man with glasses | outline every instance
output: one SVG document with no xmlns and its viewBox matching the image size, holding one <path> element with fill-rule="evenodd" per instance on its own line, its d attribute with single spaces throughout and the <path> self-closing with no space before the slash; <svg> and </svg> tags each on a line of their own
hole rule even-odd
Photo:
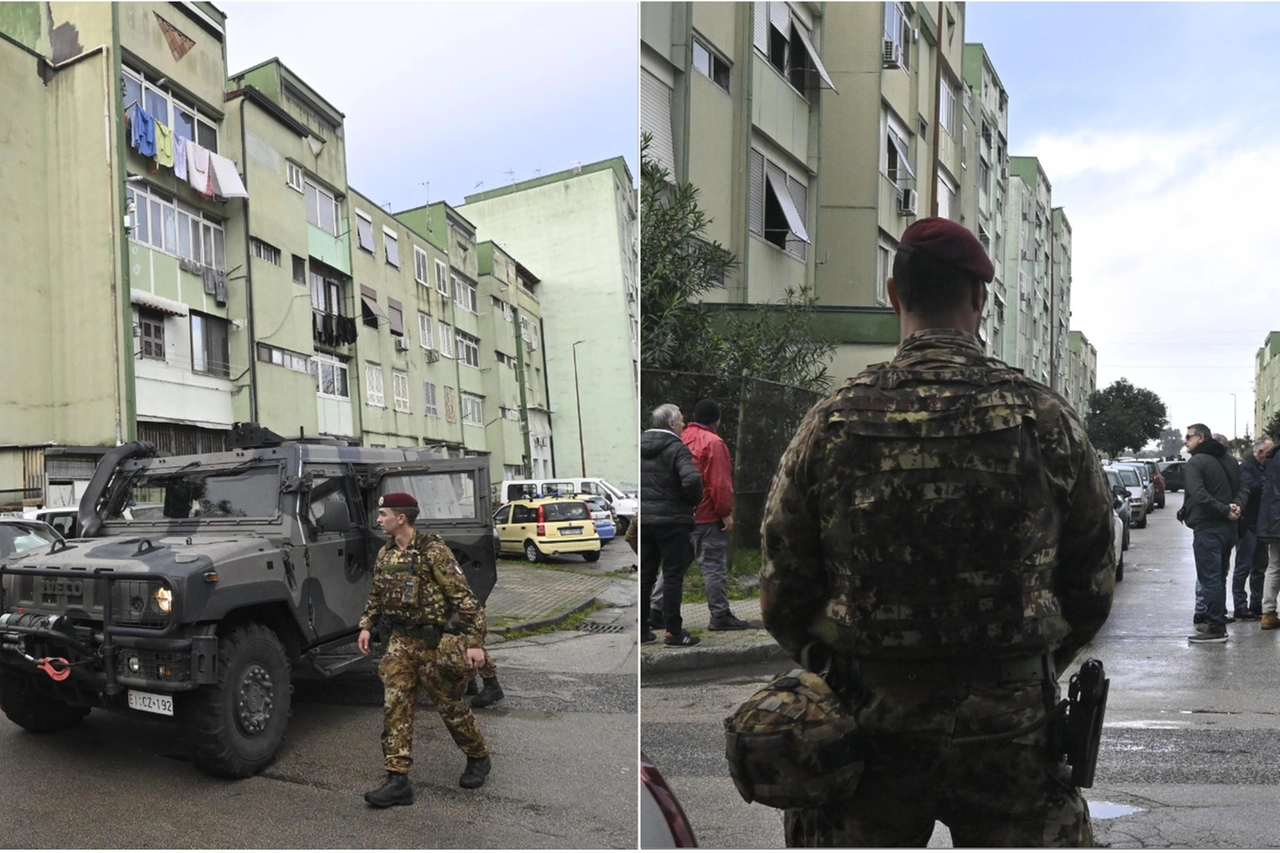
<svg viewBox="0 0 1280 853">
<path fill-rule="evenodd" d="M 1186 428 L 1185 445 L 1191 456 L 1185 468 L 1186 498 L 1179 516 L 1194 532 L 1193 547 L 1197 576 L 1205 602 L 1206 622 L 1187 638 L 1192 643 L 1221 643 L 1226 641 L 1226 581 L 1229 573 L 1231 552 L 1237 541 L 1237 523 L 1248 498 L 1249 488 L 1241 476 L 1238 464 L 1222 443 L 1214 439 L 1208 427 L 1198 422 Z"/>
</svg>

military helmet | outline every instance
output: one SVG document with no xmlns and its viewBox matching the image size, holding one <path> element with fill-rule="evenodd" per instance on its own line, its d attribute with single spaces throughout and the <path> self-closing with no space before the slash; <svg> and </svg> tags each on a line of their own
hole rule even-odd
<svg viewBox="0 0 1280 853">
<path fill-rule="evenodd" d="M 799 668 L 778 676 L 725 719 L 726 755 L 733 780 L 744 800 L 776 808 L 812 808 L 853 792 L 862 774 L 864 747 L 852 715 L 843 707 L 838 696 L 820 675 Z"/>
</svg>

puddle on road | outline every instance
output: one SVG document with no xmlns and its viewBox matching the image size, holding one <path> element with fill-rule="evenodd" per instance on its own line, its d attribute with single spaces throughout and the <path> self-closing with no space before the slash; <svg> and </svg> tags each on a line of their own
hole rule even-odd
<svg viewBox="0 0 1280 853">
<path fill-rule="evenodd" d="M 1145 810 L 1137 807 L 1103 801 L 1088 801 L 1089 814 L 1092 819 L 1111 819 L 1137 813 Z"/>
</svg>

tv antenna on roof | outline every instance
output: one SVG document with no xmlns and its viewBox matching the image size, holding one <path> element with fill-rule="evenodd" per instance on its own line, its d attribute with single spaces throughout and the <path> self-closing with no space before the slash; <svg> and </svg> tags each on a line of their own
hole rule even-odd
<svg viewBox="0 0 1280 853">
<path fill-rule="evenodd" d="M 515 174 L 514 169 L 510 169 L 503 173 L 507 175 L 511 184 L 515 184 Z"/>
<path fill-rule="evenodd" d="M 484 180 L 480 180 L 482 181 L 479 181 L 474 185 L 473 189 L 479 189 L 483 188 L 484 184 Z"/>
</svg>

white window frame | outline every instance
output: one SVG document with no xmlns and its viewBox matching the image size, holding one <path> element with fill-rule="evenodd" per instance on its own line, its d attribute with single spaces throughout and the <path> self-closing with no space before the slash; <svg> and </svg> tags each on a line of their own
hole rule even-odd
<svg viewBox="0 0 1280 853">
<path fill-rule="evenodd" d="M 424 406 L 424 417 L 439 418 L 437 387 L 435 382 L 430 380 L 423 380 Z"/>
<path fill-rule="evenodd" d="M 152 115 L 176 134 L 178 130 L 172 114 L 176 108 L 191 114 L 194 141 L 213 152 L 218 154 L 220 147 L 218 121 L 209 114 L 205 114 L 168 88 L 157 86 L 147 81 L 143 73 L 135 70 L 126 64 L 122 64 L 122 74 L 140 86 L 140 105 L 146 110 L 146 92 L 149 90 L 166 99 L 166 114 L 162 116 Z M 201 125 L 212 132 L 214 143 L 212 147 L 205 145 L 199 141 Z M 126 103 L 122 94 L 122 112 L 129 107 L 132 102 Z"/>
<path fill-rule="evenodd" d="M 384 379 L 383 369 L 381 365 L 373 362 L 365 362 L 366 395 L 366 406 L 385 408 Z"/>
<path fill-rule="evenodd" d="M 372 216 L 356 207 L 355 212 L 357 220 L 357 227 L 356 231 L 357 241 L 357 248 L 365 251 L 371 254 L 376 254 L 376 238 L 374 234 Z M 361 226 L 366 226 L 368 230 L 369 246 L 363 245 L 363 232 Z"/>
<path fill-rule="evenodd" d="M 289 187 L 300 193 L 305 193 L 304 180 L 305 180 L 303 168 L 290 161 L 286 161 L 286 182 Z"/>
<path fill-rule="evenodd" d="M 725 93 L 730 93 L 730 80 L 732 64 L 726 59 L 706 41 L 700 37 L 695 36 L 692 61 L 693 67 Z M 723 68 L 723 83 L 716 73 L 718 62 Z M 705 67 L 700 63 L 699 50 L 706 55 Z"/>
<path fill-rule="evenodd" d="M 956 91 L 953 82 L 945 75 L 942 80 L 942 93 L 939 106 L 939 124 L 953 139 L 956 135 L 955 124 L 958 116 Z"/>
<path fill-rule="evenodd" d="M 460 330 L 455 330 L 456 349 L 458 362 L 476 369 L 480 369 L 480 349 L 481 339 Z"/>
<path fill-rule="evenodd" d="M 392 369 L 394 410 L 398 412 L 410 413 L 409 380 L 407 372 L 400 370 Z"/>
<path fill-rule="evenodd" d="M 889 299 L 887 285 L 888 278 L 892 276 L 892 266 L 896 248 L 883 238 L 878 241 L 877 248 L 877 266 L 876 299 L 878 304 L 886 306 L 891 304 Z"/>
<path fill-rule="evenodd" d="M 178 202 L 143 183 L 127 186 L 126 198 L 134 203 L 133 226 L 128 233 L 129 239 L 167 255 L 192 261 L 221 270 L 225 270 L 225 230 L 221 221 L 191 206 Z M 148 240 L 140 240 L 137 235 L 144 204 L 148 227 Z M 155 242 L 155 229 L 151 227 L 153 216 L 158 216 L 160 221 L 159 242 Z M 167 243 L 166 224 L 172 224 L 172 244 Z M 184 219 L 187 232 L 187 245 L 184 253 L 182 237 Z"/>
<path fill-rule="evenodd" d="M 454 273 L 451 277 L 453 287 L 453 298 L 456 305 L 473 314 L 478 313 L 478 295 L 476 286 L 471 284 Z"/>
<path fill-rule="evenodd" d="M 807 247 L 811 239 L 807 233 L 809 225 L 807 213 L 808 176 L 798 177 L 797 170 L 787 168 L 781 160 L 770 155 L 760 148 L 753 146 L 751 150 L 749 183 L 750 231 L 775 247 L 802 260 L 806 259 Z M 783 246 L 779 246 L 765 235 L 767 200 L 770 191 L 774 194 L 788 222 L 788 232 Z M 798 195 L 804 195 L 804 204 L 798 203 Z"/>
<path fill-rule="evenodd" d="M 312 181 L 304 179 L 304 195 L 307 189 L 314 190 L 316 201 L 314 209 L 315 221 L 312 220 L 313 208 L 308 198 L 307 210 L 308 223 L 322 231 L 336 237 L 341 219 L 339 203 L 335 195 Z M 333 231 L 327 231 L 321 222 L 320 212 L 326 199 L 332 205 L 333 215 Z"/>
<path fill-rule="evenodd" d="M 429 287 L 429 263 L 428 254 L 420 246 L 413 245 L 415 281 L 419 284 Z"/>
<path fill-rule="evenodd" d="M 438 292 L 447 298 L 449 295 L 448 270 L 447 265 L 442 261 L 437 259 L 435 262 L 436 288 Z"/>
<path fill-rule="evenodd" d="M 383 226 L 382 230 L 384 235 L 384 257 L 387 264 L 399 269 L 401 268 L 400 258 L 398 248 L 398 234 L 393 229 Z"/>
<path fill-rule="evenodd" d="M 433 349 L 434 342 L 433 338 L 432 319 L 430 315 L 419 310 L 418 315 L 418 321 L 420 344 L 424 350 L 429 350 Z"/>
<path fill-rule="evenodd" d="M 315 353 L 311 358 L 312 372 L 316 382 L 316 393 L 318 397 L 348 402 L 350 401 L 350 373 L 349 366 L 336 357 L 323 353 Z M 335 390 L 332 394 L 323 391 L 322 375 L 325 370 L 331 370 L 334 377 L 333 386 Z M 341 387 L 346 387 L 347 394 L 339 394 L 336 390 L 340 387 L 338 380 L 339 374 L 343 377 Z"/>
<path fill-rule="evenodd" d="M 448 358 L 454 358 L 454 331 L 452 325 L 442 322 L 437 323 L 438 328 L 440 345 L 439 350 L 442 356 Z"/>
<path fill-rule="evenodd" d="M 484 427 L 484 397 L 460 390 L 459 397 L 462 424 L 476 426 Z"/>
</svg>

